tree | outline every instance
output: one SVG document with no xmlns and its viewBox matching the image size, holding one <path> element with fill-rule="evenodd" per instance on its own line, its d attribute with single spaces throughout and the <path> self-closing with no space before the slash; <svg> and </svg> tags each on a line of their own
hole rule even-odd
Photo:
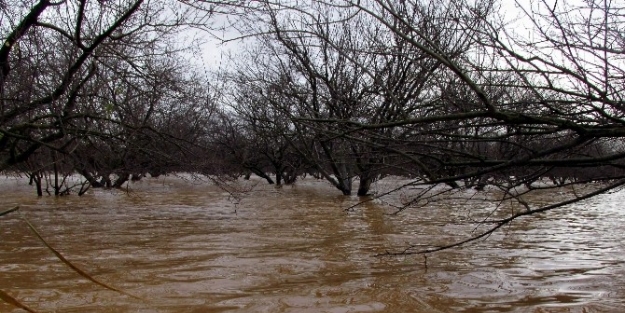
<svg viewBox="0 0 625 313">
<path fill-rule="evenodd" d="M 266 175 L 263 169 L 269 167 L 275 175 L 275 182 L 278 186 L 284 183 L 292 185 L 305 166 L 305 162 L 291 145 L 295 143 L 291 133 L 293 126 L 290 118 L 274 107 L 265 97 L 262 90 L 257 89 L 257 86 L 251 85 L 244 75 L 226 78 L 233 90 L 228 92 L 229 106 L 241 121 L 244 135 L 248 140 L 247 151 L 249 156 L 255 156 L 255 158 L 244 158 L 243 166 L 254 173 L 266 179 L 271 184 L 275 183 Z M 255 159 L 254 163 L 249 161 Z"/>
<path fill-rule="evenodd" d="M 320 119 L 354 120 L 364 123 L 382 123 L 407 116 L 421 110 L 428 110 L 422 106 L 424 93 L 430 92 L 427 86 L 433 82 L 427 78 L 440 68 L 440 62 L 432 59 L 408 45 L 404 39 L 384 31 L 378 26 L 370 26 L 371 19 L 354 17 L 351 12 L 333 11 L 322 4 L 312 7 L 323 14 L 303 13 L 304 9 L 294 9 L 301 14 L 293 16 L 273 8 L 270 3 L 266 8 L 268 17 L 259 48 L 253 52 L 252 62 L 258 66 L 253 68 L 247 63 L 241 65 L 238 76 L 243 84 L 251 84 L 264 99 L 264 103 L 290 120 L 293 126 L 292 133 L 299 143 L 312 140 L 311 144 L 302 146 L 292 145 L 307 162 L 314 165 L 321 174 L 344 194 L 351 194 L 353 177 L 359 177 L 358 195 L 368 194 L 371 183 L 393 165 L 384 163 L 385 150 L 392 149 L 384 138 L 394 133 L 393 129 L 381 129 L 350 133 L 350 138 L 340 135 L 341 131 L 349 131 L 349 125 L 334 123 L 316 123 Z M 465 46 L 447 38 L 450 50 L 455 54 L 461 53 Z M 430 179 L 437 175 L 421 165 L 420 171 Z M 335 23 L 331 19 L 332 15 L 352 17 Z M 305 25 L 303 29 L 291 29 L 289 25 Z M 428 25 L 423 25 L 423 31 L 435 31 Z"/>
<path fill-rule="evenodd" d="M 625 182 L 623 169 L 624 147 L 619 143 L 625 132 L 622 89 L 624 85 L 622 28 L 625 21 L 620 7 L 607 1 L 596 0 L 579 3 L 571 1 L 550 2 L 545 0 L 517 3 L 521 17 L 514 19 L 497 14 L 502 3 L 493 0 L 467 1 L 346 1 L 337 2 L 318 1 L 306 7 L 294 2 L 266 3 L 264 21 L 270 26 L 262 31 L 263 41 L 277 60 L 270 73 L 280 71 L 289 84 L 280 83 L 281 76 L 273 75 L 273 83 L 281 87 L 282 96 L 292 96 L 286 103 L 296 103 L 295 107 L 282 110 L 293 117 L 294 124 L 314 131 L 321 142 L 340 142 L 344 147 L 354 143 L 367 148 L 353 150 L 349 163 L 373 151 L 383 151 L 383 159 L 391 160 L 406 174 L 417 175 L 417 179 L 405 186 L 446 184 L 442 191 L 420 193 L 400 206 L 399 210 L 426 203 L 428 198 L 445 196 L 459 187 L 458 181 L 472 182 L 481 190 L 488 183 L 501 191 L 501 201 L 515 200 L 521 205 L 503 218 L 490 217 L 481 222 L 493 227 L 458 244 L 482 238 L 517 218 L 550 210 L 621 187 Z M 537 190 L 592 182 L 598 184 L 569 193 L 567 199 L 544 205 L 528 203 L 525 198 Z M 566 176 L 558 185 L 531 185 L 542 177 Z M 399 113 L 376 119 L 355 112 L 385 112 L 397 107 Z M 340 102 L 345 114 L 333 114 L 330 106 Z M 359 34 L 359 45 L 345 38 L 342 34 Z M 398 64 L 385 73 L 378 64 Z M 515 31 L 521 27 L 530 28 L 528 37 Z M 313 114 L 299 112 L 308 106 L 316 109 Z M 358 84 L 348 84 L 350 77 L 357 77 Z M 587 175 L 586 168 L 591 168 L 597 175 Z M 333 174 L 341 178 L 341 170 Z"/>
<path fill-rule="evenodd" d="M 85 0 L 56 2 L 41 0 L 16 3 L 2 8 L 0 60 L 0 171 L 15 169 L 35 155 L 57 155 L 65 161 L 72 160 L 75 169 L 95 187 L 103 184 L 96 183 L 98 176 L 106 182 L 110 174 L 116 174 L 119 179 L 114 185 L 119 186 L 134 173 L 152 172 L 157 173 L 180 168 L 185 163 L 187 169 L 199 166 L 198 147 L 205 131 L 204 124 L 212 112 L 214 103 L 209 103 L 205 78 L 194 73 L 190 63 L 183 61 L 186 54 L 196 48 L 195 43 L 181 42 L 183 31 L 192 27 L 210 28 L 209 21 L 219 3 L 209 1 L 192 6 L 180 2 L 132 0 L 115 2 Z M 39 173 L 57 165 L 57 160 L 46 159 L 36 164 L 32 162 L 28 172 Z"/>
</svg>

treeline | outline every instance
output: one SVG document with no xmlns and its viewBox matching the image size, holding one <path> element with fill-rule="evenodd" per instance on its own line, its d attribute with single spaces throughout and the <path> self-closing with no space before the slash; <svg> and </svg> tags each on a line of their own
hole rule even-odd
<svg viewBox="0 0 625 313">
<path fill-rule="evenodd" d="M 623 185 L 625 117 L 622 25 L 621 9 L 599 0 L 580 5 L 562 1 L 522 7 L 516 20 L 499 15 L 505 4 L 494 0 L 462 1 L 313 1 L 309 3 L 254 1 L 80 1 L 52 2 L 41 0 L 2 7 L 2 46 L 0 50 L 0 170 L 26 173 L 41 196 L 49 185 L 53 194 L 83 193 L 90 187 L 121 187 L 129 180 L 175 172 L 190 172 L 213 177 L 260 176 L 271 184 L 291 184 L 305 174 L 325 179 L 343 194 L 369 195 L 372 183 L 388 174 L 409 177 L 417 184 L 434 184 L 481 189 L 488 183 L 507 190 L 546 179 L 557 185 L 604 181 L 612 189 Z M 220 73 L 208 77 L 186 56 L 199 54 L 185 39 L 191 29 L 218 31 L 212 20 L 230 18 L 229 30 L 241 32 L 242 46 Z M 71 187 L 64 178 L 79 173 L 83 182 Z M 522 24 L 533 36 L 527 37 L 514 30 Z"/>
<path fill-rule="evenodd" d="M 208 125 L 216 104 L 211 98 L 205 75 L 194 69 L 187 56 L 198 47 L 183 37 L 191 26 L 200 27 L 217 13 L 208 6 L 191 6 L 169 1 L 64 1 L 9 1 L 1 5 L 0 93 L 0 171 L 24 172 L 37 188 L 37 194 L 42 195 L 42 179 L 54 188 L 48 193 L 65 194 L 73 190 L 81 194 L 89 187 L 121 187 L 127 180 L 149 173 L 155 176 L 168 172 L 195 169 L 207 166 L 203 157 Z M 81 174 L 85 181 L 77 186 L 67 185 L 67 177 L 72 173 Z"/>
<path fill-rule="evenodd" d="M 451 188 L 466 186 L 481 189 L 487 184 L 493 184 L 505 191 L 518 186 L 535 187 L 532 183 L 544 178 L 556 185 L 596 182 L 622 185 L 625 152 L 622 138 L 624 134 L 623 69 L 620 62 L 623 53 L 622 34 L 614 30 L 625 23 L 617 7 L 602 1 L 592 1 L 583 5 L 561 1 L 554 6 L 543 2 L 520 7 L 512 23 L 499 14 L 507 3 L 491 0 L 434 2 L 430 1 L 394 2 L 372 0 L 331 3 L 316 1 L 306 4 L 287 2 L 262 3 L 238 25 L 246 35 L 254 35 L 255 41 L 247 44 L 246 50 L 234 56 L 231 67 L 224 79 L 221 102 L 232 109 L 229 124 L 235 125 L 251 149 L 240 156 L 254 172 L 283 172 L 286 164 L 290 172 L 313 173 L 326 179 L 344 194 L 367 194 L 373 181 L 390 174 L 414 178 L 414 184 L 444 184 Z M 528 39 L 516 31 L 520 25 L 533 35 Z"/>
</svg>

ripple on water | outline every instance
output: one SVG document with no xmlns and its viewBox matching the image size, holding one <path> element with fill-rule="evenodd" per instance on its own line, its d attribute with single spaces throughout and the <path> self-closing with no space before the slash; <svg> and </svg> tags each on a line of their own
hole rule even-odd
<svg viewBox="0 0 625 313">
<path fill-rule="evenodd" d="M 520 220 L 473 246 L 430 255 L 425 263 L 423 256 L 377 257 L 373 255 L 389 250 L 395 251 L 408 245 L 445 244 L 466 236 L 475 228 L 470 219 L 489 210 L 488 205 L 460 194 L 455 202 L 406 211 L 397 215 L 380 203 L 370 202 L 348 214 L 343 210 L 360 200 L 356 197 L 340 197 L 324 182 L 304 179 L 295 187 L 276 188 L 262 184 L 244 183 L 255 187 L 239 201 L 213 186 L 166 179 L 136 183 L 131 193 L 97 190 L 84 197 L 33 197 L 32 189 L 23 183 L 0 179 L 0 188 L 12 191 L 0 198 L 0 207 L 23 202 L 22 210 L 52 245 L 77 265 L 101 280 L 145 299 L 133 299 L 99 287 L 82 278 L 59 262 L 29 231 L 16 214 L 0 218 L 0 289 L 44 312 L 428 312 L 625 312 L 625 239 L 625 214 L 620 205 L 625 202 L 625 192 L 606 195 L 542 216 Z M 0 312 L 20 312 L 0 302 Z"/>
</svg>

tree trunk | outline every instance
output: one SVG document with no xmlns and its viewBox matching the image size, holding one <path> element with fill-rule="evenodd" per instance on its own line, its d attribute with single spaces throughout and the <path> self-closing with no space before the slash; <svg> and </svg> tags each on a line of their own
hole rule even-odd
<svg viewBox="0 0 625 313">
<path fill-rule="evenodd" d="M 249 170 L 258 176 L 264 179 L 269 183 L 267 184 L 274 184 L 274 181 L 265 173 L 263 171 L 253 167 L 248 167 Z"/>
<path fill-rule="evenodd" d="M 130 174 L 127 173 L 123 173 L 122 175 L 121 173 L 113 185 L 113 188 L 121 188 L 124 183 L 130 178 Z"/>
<path fill-rule="evenodd" d="M 43 196 L 43 192 L 41 182 L 42 177 L 41 176 L 39 172 L 34 172 L 29 175 L 30 177 L 30 181 L 31 183 L 34 182 L 36 187 L 36 191 L 38 196 Z"/>
<path fill-rule="evenodd" d="M 52 151 L 53 172 L 54 176 L 54 191 L 55 195 L 59 195 L 60 193 L 60 189 L 58 177 L 58 169 L 57 165 L 56 152 L 54 151 Z"/>
<path fill-rule="evenodd" d="M 86 169 L 84 169 L 77 171 L 90 183 L 91 187 L 96 188 L 100 188 L 104 186 L 103 183 L 97 181 Z"/>
<path fill-rule="evenodd" d="M 284 178 L 284 183 L 288 185 L 294 184 L 297 178 L 297 172 L 295 168 L 289 166 L 286 170 L 286 174 Z"/>
<path fill-rule="evenodd" d="M 349 177 L 344 177 L 342 178 L 338 178 L 338 181 L 339 183 L 337 187 L 343 194 L 344 195 L 351 195 L 352 189 L 352 179 Z"/>
<path fill-rule="evenodd" d="M 276 167 L 276 184 L 278 185 L 282 185 L 283 174 L 281 169 L 277 169 Z"/>
<path fill-rule="evenodd" d="M 110 180 L 109 174 L 103 174 L 101 179 L 100 183 L 103 187 L 110 188 L 112 187 L 111 178 Z"/>
<path fill-rule="evenodd" d="M 483 191 L 487 185 L 488 177 L 484 175 L 483 175 L 479 177 L 479 180 L 477 184 L 476 184 L 474 189 L 479 191 Z"/>
<path fill-rule="evenodd" d="M 359 184 L 359 188 L 357 194 L 359 196 L 365 196 L 369 195 L 369 191 L 372 183 L 374 180 L 371 174 L 369 173 L 364 173 L 360 175 Z"/>
</svg>

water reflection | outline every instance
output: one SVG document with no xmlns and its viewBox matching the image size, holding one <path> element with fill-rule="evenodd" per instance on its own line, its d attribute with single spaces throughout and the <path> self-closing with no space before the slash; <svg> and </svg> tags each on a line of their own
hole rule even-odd
<svg viewBox="0 0 625 313">
<path fill-rule="evenodd" d="M 239 201 L 220 189 L 206 184 L 192 184 L 169 178 L 136 182 L 131 193 L 100 190 L 83 197 L 36 198 L 28 186 L 3 179 L 1 207 L 21 202 L 23 212 L 61 253 L 97 278 L 145 299 L 137 300 L 105 290 L 83 279 L 57 260 L 28 230 L 16 213 L 0 218 L 0 288 L 42 312 L 480 312 L 625 312 L 624 216 L 619 204 L 625 200 L 625 193 L 605 195 L 542 217 L 531 217 L 516 222 L 474 246 L 437 253 L 427 258 L 427 268 L 422 257 L 373 257 L 378 253 L 420 243 L 448 243 L 470 233 L 474 227 L 467 218 L 485 205 L 462 201 L 389 215 L 392 211 L 378 203 L 370 202 L 349 213 L 343 209 L 357 202 L 359 198 L 339 196 L 323 182 L 308 180 L 294 187 L 276 188 L 262 184 L 243 186 L 248 192 Z M 0 312 L 21 312 L 1 302 Z"/>
</svg>

